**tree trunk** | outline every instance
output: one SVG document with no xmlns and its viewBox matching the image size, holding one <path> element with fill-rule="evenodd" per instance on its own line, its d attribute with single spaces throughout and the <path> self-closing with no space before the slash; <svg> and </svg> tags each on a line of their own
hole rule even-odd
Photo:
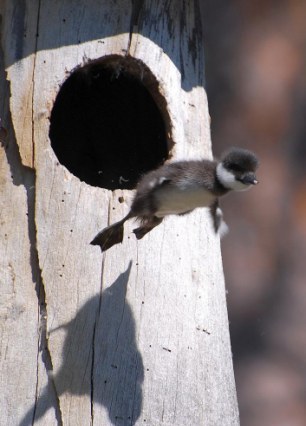
<svg viewBox="0 0 306 426">
<path fill-rule="evenodd" d="M 207 100 L 204 88 L 204 62 L 198 1 L 62 0 L 1 0 L 0 115 L 8 136 L 3 135 L 0 156 L 0 216 L 1 244 L 0 248 L 1 316 L 1 383 L 0 402 L 2 422 L 7 425 L 136 425 L 235 425 L 239 424 L 229 337 L 224 284 L 219 239 L 214 234 L 208 212 L 202 209 L 185 216 L 169 218 L 138 242 L 131 231 L 133 224 L 126 225 L 124 242 L 103 254 L 89 242 L 100 229 L 120 219 L 128 212 L 136 177 L 159 161 L 166 154 L 170 160 L 205 157 L 212 158 Z M 98 81 L 109 86 L 118 81 L 127 85 L 121 101 L 117 105 L 113 95 L 103 107 L 98 103 L 85 108 L 81 96 Z M 97 159 L 90 150 L 94 145 L 99 153 L 107 141 L 109 145 L 102 158 L 103 166 L 93 177 L 93 165 Z M 161 141 L 157 143 L 154 134 L 159 118 L 153 123 L 154 107 L 146 103 L 149 95 L 162 119 Z M 112 137 L 123 124 L 124 143 L 118 148 Z M 129 92 L 129 82 L 145 87 L 146 92 Z M 131 157 L 137 159 L 135 169 L 122 169 Z M 119 118 L 116 110 L 126 103 L 127 107 Z M 108 164 L 110 176 L 102 176 Z M 135 117 L 130 102 L 138 107 Z M 106 84 L 102 75 L 111 72 Z M 86 142 L 90 135 L 93 145 Z"/>
</svg>

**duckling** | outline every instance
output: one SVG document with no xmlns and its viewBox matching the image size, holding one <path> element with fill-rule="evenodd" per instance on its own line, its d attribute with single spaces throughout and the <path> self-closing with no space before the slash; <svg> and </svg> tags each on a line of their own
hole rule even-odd
<svg viewBox="0 0 306 426">
<path fill-rule="evenodd" d="M 226 228 L 221 210 L 218 203 L 220 197 L 231 191 L 241 191 L 246 190 L 258 183 L 255 173 L 258 166 L 258 160 L 255 154 L 249 150 L 238 148 L 232 148 L 223 154 L 220 161 L 205 159 L 201 160 L 179 161 L 166 164 L 155 170 L 149 172 L 140 179 L 129 213 L 121 220 L 104 229 L 92 240 L 90 244 L 100 246 L 102 251 L 106 251 L 114 245 L 122 242 L 124 231 L 124 223 L 133 217 L 139 220 L 141 225 L 133 231 L 137 239 L 140 239 L 162 222 L 167 215 L 182 215 L 192 212 L 195 208 L 204 207 L 210 208 L 214 226 L 215 232 L 223 234 Z"/>
</svg>

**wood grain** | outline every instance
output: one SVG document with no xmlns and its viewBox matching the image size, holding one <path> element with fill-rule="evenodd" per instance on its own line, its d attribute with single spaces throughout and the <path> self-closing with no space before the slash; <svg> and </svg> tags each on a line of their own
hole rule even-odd
<svg viewBox="0 0 306 426">
<path fill-rule="evenodd" d="M 132 233 L 133 223 L 126 224 L 124 243 L 103 254 L 88 243 L 101 228 L 119 219 L 128 212 L 133 191 L 108 190 L 87 185 L 61 165 L 53 152 L 48 135 L 51 109 L 61 85 L 75 67 L 108 54 L 129 55 L 147 65 L 159 81 L 160 94 L 165 98 L 171 138 L 175 143 L 171 152 L 172 159 L 212 157 L 207 99 L 204 87 L 204 58 L 197 1 L 166 2 L 158 0 L 148 2 L 79 0 L 24 2 L 24 9 L 17 12 L 18 0 L 1 3 L 2 87 L 6 94 L 0 111 L 8 129 L 9 150 L 1 147 L 0 195 L 2 244 L 0 249 L 2 290 L 1 309 L 2 342 L 0 359 L 2 375 L 0 407 L 6 424 L 79 425 L 219 425 L 239 425 L 231 355 L 222 264 L 219 240 L 214 234 L 207 211 L 199 210 L 187 216 L 169 218 L 139 242 Z M 11 179 L 12 166 L 21 177 Z"/>
</svg>

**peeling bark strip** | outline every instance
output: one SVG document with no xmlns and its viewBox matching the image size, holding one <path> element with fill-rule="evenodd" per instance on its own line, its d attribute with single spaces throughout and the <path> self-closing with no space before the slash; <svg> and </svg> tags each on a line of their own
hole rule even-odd
<svg viewBox="0 0 306 426">
<path fill-rule="evenodd" d="M 0 398 L 1 420 L 9 426 L 38 424 L 48 425 L 123 425 L 150 424 L 228 426 L 239 425 L 230 349 L 223 277 L 219 243 L 210 226 L 208 215 L 200 211 L 185 217 L 171 218 L 138 243 L 128 230 L 123 244 L 110 250 L 101 258 L 100 251 L 89 244 L 98 230 L 127 214 L 133 193 L 127 189 L 112 190 L 87 184 L 82 176 L 76 177 L 61 162 L 49 139 L 50 117 L 55 100 L 71 71 L 110 55 L 143 65 L 156 81 L 155 89 L 145 84 L 164 122 L 168 147 L 173 159 L 211 156 L 209 119 L 206 95 L 203 87 L 204 61 L 197 1 L 125 0 L 75 1 L 72 8 L 70 0 L 51 2 L 47 0 L 2 0 L 0 7 L 1 22 L 0 83 L 0 116 L 4 130 L 0 131 L 0 238 L 0 277 L 2 295 L 0 299 L 1 341 L 0 359 L 2 375 Z M 107 131 L 110 140 L 123 122 L 116 119 L 118 111 L 113 103 L 111 126 L 104 127 L 96 144 L 104 144 Z M 136 133 L 140 147 L 146 134 L 147 108 L 141 103 L 143 132 Z M 81 168 L 92 162 L 100 160 L 89 151 L 80 155 Z M 82 129 L 81 119 L 72 120 L 75 134 Z M 124 188 L 126 177 L 119 166 L 118 175 Z M 65 134 L 59 133 L 58 144 L 64 149 Z M 149 149 L 157 142 L 153 139 L 146 143 Z M 125 125 L 122 130 L 122 140 L 126 139 Z M 128 113 L 133 121 L 133 107 Z"/>
</svg>

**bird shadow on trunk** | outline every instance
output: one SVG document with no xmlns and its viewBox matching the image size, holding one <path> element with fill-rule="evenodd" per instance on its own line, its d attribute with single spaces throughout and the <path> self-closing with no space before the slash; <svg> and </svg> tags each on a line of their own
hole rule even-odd
<svg viewBox="0 0 306 426">
<path fill-rule="evenodd" d="M 142 400 L 143 364 L 141 355 L 137 347 L 135 331 L 135 323 L 131 309 L 126 299 L 126 293 L 131 267 L 131 261 L 125 273 L 120 274 L 114 283 L 100 294 L 89 299 L 70 322 L 51 331 L 50 333 L 56 332 L 60 329 L 65 329 L 66 335 L 62 355 L 62 364 L 58 372 L 49 376 L 48 384 L 39 396 L 35 405 L 30 409 L 21 422 L 19 426 L 28 426 L 33 424 L 45 415 L 48 410 L 54 406 L 54 397 L 52 398 L 52 386 L 55 386 L 57 396 L 61 405 L 61 397 L 64 393 L 72 395 L 89 395 L 91 400 L 91 417 L 93 421 L 95 404 L 100 404 L 107 409 L 111 424 L 118 425 L 134 425 L 141 414 Z M 58 424 L 63 424 L 62 413 L 58 412 L 57 417 Z"/>
</svg>

